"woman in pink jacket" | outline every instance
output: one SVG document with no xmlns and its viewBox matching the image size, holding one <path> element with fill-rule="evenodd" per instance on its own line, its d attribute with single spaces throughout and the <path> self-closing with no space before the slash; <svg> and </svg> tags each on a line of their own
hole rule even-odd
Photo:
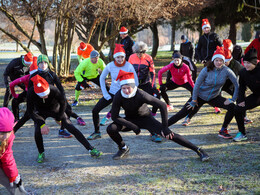
<svg viewBox="0 0 260 195">
<path fill-rule="evenodd" d="M 181 53 L 177 52 L 173 54 L 173 62 L 166 66 L 161 69 L 158 73 L 158 78 L 160 87 L 161 95 L 165 101 L 166 102 L 168 111 L 174 110 L 173 109 L 172 105 L 171 105 L 167 94 L 166 91 L 175 89 L 179 87 L 183 87 L 190 91 L 192 94 L 192 92 L 194 85 L 189 67 L 185 64 L 182 62 L 182 58 Z M 170 70 L 172 76 L 171 80 L 166 82 L 166 84 L 162 84 L 162 74 L 168 70 Z"/>
<path fill-rule="evenodd" d="M 0 109 L 0 184 L 6 187 L 6 188 L 10 193 L 11 194 L 27 194 L 23 187 L 21 178 L 18 172 L 14 157 L 13 156 L 12 146 L 15 137 L 13 132 L 14 118 L 13 114 L 12 113 L 8 108 L 4 107 Z"/>
</svg>

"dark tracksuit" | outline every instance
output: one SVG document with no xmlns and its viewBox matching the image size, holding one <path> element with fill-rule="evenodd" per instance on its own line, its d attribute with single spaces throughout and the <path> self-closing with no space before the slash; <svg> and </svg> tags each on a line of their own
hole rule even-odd
<svg viewBox="0 0 260 195">
<path fill-rule="evenodd" d="M 130 36 L 128 36 L 126 37 L 120 41 L 121 42 L 119 43 L 124 45 L 123 49 L 124 48 L 126 55 L 125 59 L 128 61 L 128 60 L 131 54 L 132 56 L 133 52 L 132 48 L 134 44 L 134 42 Z"/>
<path fill-rule="evenodd" d="M 196 48 L 196 52 L 199 58 L 199 60 L 204 61 L 202 60 L 210 61 L 215 51 L 217 46 L 222 46 L 222 43 L 217 34 L 213 32 L 210 32 L 210 33 L 202 35 L 199 39 L 198 44 Z"/>
<path fill-rule="evenodd" d="M 235 107 L 235 114 L 239 117 L 237 121 L 238 125 L 238 128 L 241 133 L 245 135 L 246 133 L 244 123 L 244 119 L 246 110 L 249 110 L 254 108 L 260 105 L 260 64 L 258 64 L 254 70 L 250 71 L 248 71 L 244 68 L 240 71 L 239 76 L 239 91 L 238 95 L 237 104 L 242 103 L 240 102 L 245 102 L 245 107 L 241 107 L 237 105 Z M 252 92 L 253 93 L 246 97 L 245 94 L 247 87 L 252 91 Z M 227 128 L 226 124 L 225 127 L 223 123 L 223 127 Z M 233 119 L 231 118 L 229 122 Z"/>
<path fill-rule="evenodd" d="M 43 138 L 41 132 L 41 126 L 45 124 L 45 119 L 49 117 L 53 117 L 56 121 L 60 121 L 69 132 L 74 135 L 77 140 L 88 150 L 92 150 L 93 148 L 89 143 L 84 136 L 78 129 L 74 127 L 65 112 L 66 106 L 66 100 L 63 94 L 61 94 L 59 90 L 55 87 L 51 85 L 49 85 L 50 91 L 50 93 L 46 99 L 40 98 L 34 91 L 34 87 L 32 87 L 28 90 L 27 101 L 27 110 L 29 114 L 29 115 L 35 123 L 35 139 L 36 143 L 39 153 L 45 152 L 44 151 Z"/>
<path fill-rule="evenodd" d="M 39 75 L 45 79 L 49 84 L 54 86 L 54 85 L 58 88 L 62 95 L 64 95 L 65 99 L 66 99 L 65 92 L 57 75 L 52 71 L 48 69 L 47 71 L 39 71 L 39 70 L 30 76 L 30 78 L 31 78 L 38 74 Z M 14 128 L 15 133 L 19 128 L 20 128 L 30 119 L 29 115 L 30 114 L 26 111 L 23 117 L 17 123 Z M 66 110 L 65 111 L 67 115 L 69 118 L 72 117 L 77 119 L 78 115 L 77 114 L 73 112 L 71 107 L 66 100 Z M 30 79 L 28 86 L 28 88 L 29 90 L 32 86 L 33 88 L 33 83 Z M 62 124 L 61 129 L 64 129 L 64 127 Z"/>
<path fill-rule="evenodd" d="M 131 98 L 124 98 L 121 93 L 121 90 L 118 91 L 114 97 L 111 113 L 112 119 L 114 122 L 107 127 L 107 132 L 113 141 L 115 141 L 120 149 L 125 146 L 125 144 L 119 132 L 122 131 L 122 132 L 129 131 L 133 130 L 136 134 L 139 134 L 141 128 L 146 129 L 151 133 L 155 133 L 161 135 L 164 133 L 164 135 L 168 135 L 172 131 L 168 128 L 167 119 L 168 117 L 166 104 L 154 97 L 150 95 L 144 91 L 137 89 L 135 96 Z M 194 145 L 178 134 L 174 133 L 172 140 L 173 141 L 183 146 L 191 149 L 197 151 L 198 147 Z M 161 123 L 151 116 L 149 108 L 148 109 L 147 104 L 149 104 L 158 107 L 160 110 L 162 119 L 162 123 Z M 120 117 L 119 114 L 121 106 L 125 112 L 125 118 Z"/>
<path fill-rule="evenodd" d="M 189 57 L 192 61 L 194 54 L 194 48 L 193 44 L 189 41 L 184 42 L 186 43 L 181 43 L 180 48 L 180 53 L 184 56 Z"/>
<path fill-rule="evenodd" d="M 29 67 L 26 66 L 23 62 L 23 56 L 19 57 L 21 58 L 16 58 L 11 61 L 7 66 L 3 75 L 6 88 L 6 92 L 5 93 L 3 107 L 7 107 L 9 102 L 12 97 L 10 91 L 9 84 L 10 82 L 27 74 L 29 74 Z M 19 85 L 24 91 L 25 87 L 24 85 L 23 85 Z"/>
</svg>

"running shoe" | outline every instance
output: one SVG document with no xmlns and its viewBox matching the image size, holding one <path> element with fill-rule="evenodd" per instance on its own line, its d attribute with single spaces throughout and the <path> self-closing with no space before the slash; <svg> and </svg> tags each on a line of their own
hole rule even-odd
<svg viewBox="0 0 260 195">
<path fill-rule="evenodd" d="M 93 140 L 101 138 L 101 133 L 94 133 L 96 132 L 92 133 L 89 137 L 86 138 L 89 140 Z"/>
<path fill-rule="evenodd" d="M 190 119 L 187 115 L 184 121 L 183 120 L 182 126 L 186 126 L 190 125 L 191 121 L 190 123 Z"/>
<path fill-rule="evenodd" d="M 250 124 L 254 122 L 246 117 L 244 117 L 244 124 Z"/>
<path fill-rule="evenodd" d="M 101 120 L 100 125 L 103 126 L 107 125 L 110 118 L 107 118 L 106 116 Z"/>
<path fill-rule="evenodd" d="M 206 152 L 200 148 L 197 149 L 197 154 L 198 154 L 202 162 L 207 161 L 210 159 L 210 158 Z"/>
<path fill-rule="evenodd" d="M 79 103 L 76 99 L 72 104 L 72 106 L 78 106 Z"/>
<path fill-rule="evenodd" d="M 225 129 L 221 131 L 220 129 L 218 136 L 223 138 L 226 139 L 232 139 L 232 136 L 229 134 L 227 129 Z"/>
<path fill-rule="evenodd" d="M 159 135 L 155 134 L 153 136 L 152 134 L 151 140 L 154 142 L 162 142 L 162 139 Z"/>
<path fill-rule="evenodd" d="M 220 108 L 216 107 L 214 107 L 215 111 L 216 114 L 221 113 L 221 112 Z"/>
<path fill-rule="evenodd" d="M 65 138 L 71 138 L 72 136 L 70 133 L 65 130 L 61 130 L 60 128 L 58 135 L 58 137 Z"/>
<path fill-rule="evenodd" d="M 167 105 L 167 108 L 168 112 L 172 111 L 174 109 L 172 105 L 170 104 L 171 105 Z"/>
<path fill-rule="evenodd" d="M 37 162 L 39 163 L 43 163 L 43 162 L 45 158 L 45 153 L 43 152 L 38 154 Z"/>
<path fill-rule="evenodd" d="M 118 160 L 123 158 L 127 156 L 128 155 L 130 150 L 128 146 L 126 146 L 126 149 L 119 149 L 118 151 L 113 157 L 114 160 Z"/>
<path fill-rule="evenodd" d="M 246 135 L 245 135 L 240 132 L 238 132 L 236 136 L 235 137 L 234 139 L 233 137 L 233 141 L 237 142 L 244 141 L 248 139 Z"/>
<path fill-rule="evenodd" d="M 86 124 L 82 118 L 80 117 L 77 118 L 77 123 L 81 126 L 85 126 Z"/>
<path fill-rule="evenodd" d="M 94 148 L 94 150 L 93 148 L 90 152 L 90 154 L 92 157 L 96 157 L 96 158 L 100 157 L 103 153 Z"/>
</svg>

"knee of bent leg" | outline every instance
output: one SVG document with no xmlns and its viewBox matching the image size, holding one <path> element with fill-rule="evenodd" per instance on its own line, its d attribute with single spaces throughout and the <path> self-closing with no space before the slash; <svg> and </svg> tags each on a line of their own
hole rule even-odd
<svg viewBox="0 0 260 195">
<path fill-rule="evenodd" d="M 109 134 L 113 134 L 117 132 L 117 125 L 113 123 L 111 124 L 107 127 L 107 133 Z"/>
</svg>

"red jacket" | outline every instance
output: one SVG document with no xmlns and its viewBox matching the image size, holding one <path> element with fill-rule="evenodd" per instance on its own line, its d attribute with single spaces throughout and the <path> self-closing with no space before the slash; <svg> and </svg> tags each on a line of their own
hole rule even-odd
<svg viewBox="0 0 260 195">
<path fill-rule="evenodd" d="M 0 168 L 3 169 L 4 172 L 9 179 L 10 182 L 14 181 L 15 179 L 18 175 L 18 171 L 15 160 L 13 156 L 13 154 L 12 147 L 15 136 L 13 132 L 12 132 L 8 140 L 8 145 L 5 151 L 1 156 L 0 154 Z"/>
<path fill-rule="evenodd" d="M 244 53 L 246 54 L 251 48 L 255 48 L 257 51 L 257 59 L 260 60 L 260 38 L 256 38 L 258 39 L 254 39 L 246 49 Z"/>
<path fill-rule="evenodd" d="M 28 86 L 29 82 L 30 74 L 28 74 L 24 76 L 17 79 L 13 81 L 9 84 L 11 93 L 14 98 L 18 98 L 19 94 L 16 94 L 14 89 L 16 85 L 18 85 L 22 83 L 25 85 L 25 89 L 26 91 L 28 90 Z"/>
<path fill-rule="evenodd" d="M 188 65 L 187 65 L 183 63 L 182 67 L 178 69 L 174 67 L 174 63 L 172 63 L 162 68 L 158 73 L 159 86 L 160 85 L 162 85 L 162 74 L 168 70 L 170 70 L 172 77 L 172 81 L 175 83 L 179 85 L 182 85 L 188 82 L 189 82 L 192 87 L 194 87 L 194 83 L 192 79 L 191 73 L 189 68 Z"/>
</svg>

